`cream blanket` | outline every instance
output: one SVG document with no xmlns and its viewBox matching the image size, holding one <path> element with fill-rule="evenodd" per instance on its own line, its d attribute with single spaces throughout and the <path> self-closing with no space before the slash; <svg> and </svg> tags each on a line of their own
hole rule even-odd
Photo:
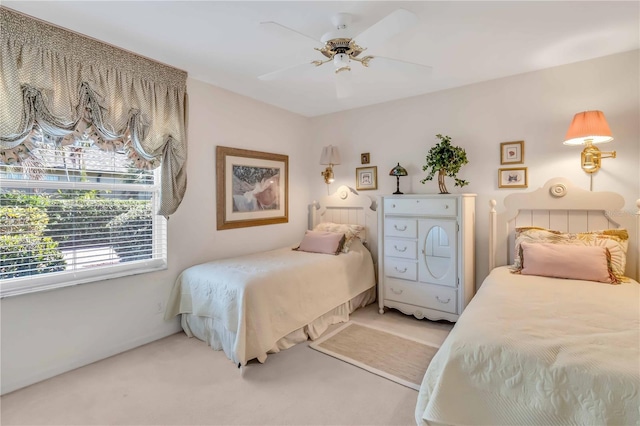
<svg viewBox="0 0 640 426">
<path fill-rule="evenodd" d="M 253 358 L 264 361 L 266 352 L 272 348 L 277 341 L 291 332 L 304 326 L 336 307 L 375 285 L 374 267 L 370 252 L 358 240 L 354 240 L 349 253 L 342 253 L 337 256 L 296 251 L 285 248 L 239 257 L 213 261 L 188 268 L 177 278 L 168 303 L 165 318 L 169 319 L 178 314 L 188 313 L 221 321 L 226 329 L 236 334 L 231 357 L 235 363 L 244 365 Z"/>
<path fill-rule="evenodd" d="M 503 266 L 491 272 L 433 359 L 426 373 L 419 393 L 416 411 L 417 424 L 482 425 L 640 425 L 640 285 L 636 282 L 614 285 L 584 281 L 513 275 Z"/>
</svg>

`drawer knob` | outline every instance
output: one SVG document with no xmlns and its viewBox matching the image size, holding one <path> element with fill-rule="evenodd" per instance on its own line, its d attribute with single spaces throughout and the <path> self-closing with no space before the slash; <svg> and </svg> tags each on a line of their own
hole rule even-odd
<svg viewBox="0 0 640 426">
<path fill-rule="evenodd" d="M 399 249 L 397 245 L 394 245 L 394 248 L 399 252 L 404 252 L 408 249 L 407 248 L 406 246 L 401 249 L 400 247 Z"/>
<path fill-rule="evenodd" d="M 450 302 L 451 298 L 448 298 L 446 301 L 442 299 L 438 296 L 436 296 L 436 300 L 441 303 L 444 304 L 446 304 Z"/>
<path fill-rule="evenodd" d="M 447 205 L 445 205 L 445 209 L 448 209 L 450 207 Z"/>
<path fill-rule="evenodd" d="M 405 267 L 403 268 L 405 269 L 401 270 L 396 266 L 394 267 L 397 272 L 401 273 L 405 273 L 407 271 L 407 267 Z"/>
<path fill-rule="evenodd" d="M 398 231 L 402 231 L 401 232 L 406 230 L 407 229 L 407 225 L 405 225 L 405 226 L 401 228 L 396 224 L 394 224 L 394 228 Z"/>
<path fill-rule="evenodd" d="M 403 290 L 402 289 L 398 290 L 394 289 L 395 288 L 390 287 L 390 289 L 393 293 L 398 295 L 402 294 Z"/>
</svg>

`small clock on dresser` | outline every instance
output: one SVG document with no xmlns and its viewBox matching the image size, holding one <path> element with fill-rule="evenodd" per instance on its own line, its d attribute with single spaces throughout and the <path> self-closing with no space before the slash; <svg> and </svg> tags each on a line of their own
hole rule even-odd
<svg viewBox="0 0 640 426">
<path fill-rule="evenodd" d="M 423 319 L 456 321 L 473 296 L 475 289 L 475 259 L 474 246 L 475 224 L 475 194 L 430 194 L 424 195 L 380 196 L 378 204 L 379 222 L 383 227 L 379 241 L 379 282 L 378 295 L 380 314 L 384 313 L 384 307 L 395 308 L 406 314 Z"/>
</svg>

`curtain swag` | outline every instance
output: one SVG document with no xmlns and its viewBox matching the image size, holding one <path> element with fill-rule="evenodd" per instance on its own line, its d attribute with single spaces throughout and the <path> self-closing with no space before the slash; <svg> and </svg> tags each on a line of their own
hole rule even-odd
<svg viewBox="0 0 640 426">
<path fill-rule="evenodd" d="M 172 68 L 98 41 L 0 7 L 0 25 L 3 30 L 0 63 L 0 165 L 31 160 L 33 151 L 29 136 L 36 125 L 53 138 L 56 144 L 65 145 L 72 144 L 76 137 L 87 133 L 97 146 L 105 150 L 126 149 L 137 168 L 151 169 L 161 167 L 162 184 L 159 214 L 167 217 L 176 211 L 186 191 L 186 101 L 186 72 Z"/>
</svg>

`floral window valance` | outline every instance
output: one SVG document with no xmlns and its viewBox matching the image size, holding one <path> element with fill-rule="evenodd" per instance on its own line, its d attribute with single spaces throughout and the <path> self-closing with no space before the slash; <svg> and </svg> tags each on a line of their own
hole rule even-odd
<svg viewBox="0 0 640 426">
<path fill-rule="evenodd" d="M 149 169 L 161 167 L 162 187 L 159 214 L 169 216 L 178 208 L 186 189 L 186 99 L 186 72 L 153 61 L 95 40 L 0 7 L 0 25 L 2 32 L 0 63 L 0 163 L 20 162 L 30 157 L 29 137 L 35 125 L 54 138 L 56 144 L 70 144 L 73 137 L 90 132 L 98 147 L 109 150 L 126 148 L 138 167 Z"/>
</svg>

